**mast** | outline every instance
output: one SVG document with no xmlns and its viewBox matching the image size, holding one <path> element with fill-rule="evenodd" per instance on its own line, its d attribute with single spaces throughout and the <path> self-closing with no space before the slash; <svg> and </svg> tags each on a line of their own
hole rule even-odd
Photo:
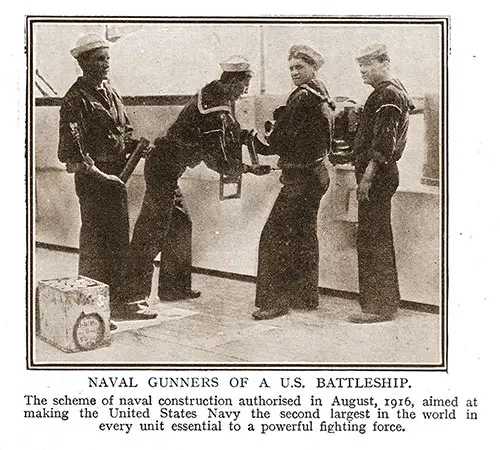
<svg viewBox="0 0 500 450">
<path fill-rule="evenodd" d="M 259 29 L 260 45 L 260 75 L 261 73 L 260 80 L 260 94 L 263 95 L 266 93 L 266 89 L 265 68 L 265 56 L 264 33 L 264 29 L 263 25 L 260 25 Z"/>
</svg>

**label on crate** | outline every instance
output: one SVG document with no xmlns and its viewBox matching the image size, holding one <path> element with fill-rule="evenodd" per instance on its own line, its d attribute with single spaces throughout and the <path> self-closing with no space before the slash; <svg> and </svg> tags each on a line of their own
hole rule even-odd
<svg viewBox="0 0 500 450">
<path fill-rule="evenodd" d="M 76 322 L 74 327 L 73 334 L 74 341 L 77 347 L 81 350 L 90 350 L 99 346 L 103 340 L 105 332 L 105 327 L 103 319 L 99 314 L 95 313 L 88 314 L 82 313 Z"/>
</svg>

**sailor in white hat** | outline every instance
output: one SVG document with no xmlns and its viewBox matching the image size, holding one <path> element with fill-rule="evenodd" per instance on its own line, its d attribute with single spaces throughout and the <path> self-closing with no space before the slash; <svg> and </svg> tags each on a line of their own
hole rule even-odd
<svg viewBox="0 0 500 450">
<path fill-rule="evenodd" d="M 290 49 L 288 59 L 289 61 L 290 71 L 293 83 L 297 86 L 306 85 L 316 78 L 316 72 L 324 65 L 324 59 L 319 53 L 310 47 L 305 45 L 293 45 Z"/>
<path fill-rule="evenodd" d="M 316 51 L 305 45 L 292 45 L 288 57 L 289 69 L 295 88 L 284 105 L 274 112 L 273 117 L 276 121 L 273 131 L 269 134 L 269 148 L 256 147 L 259 154 L 279 155 L 278 166 L 282 171 L 280 179 L 283 186 L 260 235 L 255 303 L 257 309 L 251 316 L 256 320 L 269 320 L 288 313 L 290 308 L 314 310 L 318 307 L 319 300 L 317 286 L 319 270 L 319 254 L 317 232 L 317 218 L 320 202 L 329 185 L 329 176 L 325 161 L 332 139 L 333 112 L 335 107 L 324 84 L 315 75 L 324 62 L 322 56 Z"/>
<path fill-rule="evenodd" d="M 94 33 L 79 38 L 75 46 L 69 53 L 78 61 L 83 73 L 70 88 L 63 98 L 60 110 L 58 159 L 66 165 L 68 173 L 74 173 L 76 189 L 80 205 L 81 217 L 79 264 L 79 274 L 106 283 L 110 288 L 110 306 L 112 319 L 153 319 L 157 314 L 137 304 L 126 304 L 120 294 L 123 270 L 128 247 L 129 235 L 128 209 L 126 188 L 119 176 L 126 163 L 126 157 L 137 143 L 131 137 L 132 128 L 121 98 L 107 81 L 109 69 L 109 42 Z"/>
<path fill-rule="evenodd" d="M 364 83 L 376 87 L 380 82 L 385 81 L 391 78 L 390 69 L 390 60 L 386 46 L 383 44 L 373 44 L 361 50 L 356 59 L 359 65 L 362 77 Z"/>
<path fill-rule="evenodd" d="M 220 66 L 224 72 L 246 72 L 250 70 L 250 64 L 247 59 L 239 55 L 235 55 L 220 63 Z"/>
<path fill-rule="evenodd" d="M 205 85 L 186 104 L 176 119 L 164 135 L 155 140 L 154 146 L 145 164 L 146 192 L 130 245 L 130 264 L 125 278 L 127 282 L 124 292 L 128 293 L 131 302 L 140 302 L 147 298 L 151 290 L 154 259 L 161 250 L 161 259 L 158 289 L 158 296 L 161 301 L 172 301 L 199 297 L 202 293 L 192 288 L 191 280 L 192 254 L 192 225 L 189 211 L 185 208 L 182 194 L 177 181 L 188 167 L 192 168 L 203 162 L 207 167 L 232 180 L 237 179 L 242 173 L 249 172 L 259 176 L 270 172 L 270 166 L 249 167 L 241 161 L 242 146 L 250 134 L 247 130 L 242 130 L 233 112 L 234 102 L 247 91 L 252 74 L 248 60 L 236 54 L 220 63 L 222 71 L 220 78 Z"/>
<path fill-rule="evenodd" d="M 103 38 L 99 35 L 95 34 L 89 34 L 82 36 L 78 39 L 74 48 L 70 50 L 70 54 L 77 60 L 82 54 L 95 49 L 100 48 L 109 48 L 109 42 Z"/>
<path fill-rule="evenodd" d="M 293 45 L 289 51 L 289 59 L 298 58 L 303 60 L 313 66 L 315 70 L 319 70 L 323 66 L 324 62 L 322 55 L 312 48 L 306 45 Z"/>
<path fill-rule="evenodd" d="M 238 55 L 234 55 L 219 64 L 223 71 L 220 77 L 220 82 L 224 85 L 229 96 L 229 101 L 235 101 L 241 97 L 244 94 L 248 92 L 249 83 L 253 73 L 250 69 L 250 62 L 245 58 Z"/>
<path fill-rule="evenodd" d="M 372 44 L 362 49 L 356 59 L 358 62 L 362 62 L 369 61 L 375 59 L 382 59 L 388 61 L 390 61 L 386 45 L 384 44 Z"/>
<path fill-rule="evenodd" d="M 70 50 L 70 54 L 77 60 L 79 65 L 83 72 L 83 75 L 86 81 L 94 85 L 95 87 L 102 88 L 103 82 L 108 79 L 109 71 L 109 59 L 110 61 L 109 49 L 110 45 L 108 41 L 96 34 L 88 34 L 79 38 L 74 48 Z"/>
<path fill-rule="evenodd" d="M 394 320 L 401 302 L 391 220 L 391 202 L 399 183 L 398 160 L 401 158 L 406 145 L 410 111 L 415 107 L 402 82 L 392 77 L 388 52 L 385 44 L 375 44 L 363 49 L 356 58 L 363 82 L 373 87 L 373 91 L 365 102 L 353 146 L 353 153 L 355 172 L 357 183 L 358 217 L 357 240 L 359 286 L 361 312 L 352 314 L 348 320 L 354 323 L 367 324 Z"/>
</svg>

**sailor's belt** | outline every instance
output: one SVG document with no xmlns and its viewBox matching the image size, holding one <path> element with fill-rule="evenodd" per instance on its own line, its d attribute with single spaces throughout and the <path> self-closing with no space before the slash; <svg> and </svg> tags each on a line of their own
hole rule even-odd
<svg viewBox="0 0 500 450">
<path fill-rule="evenodd" d="M 321 164 L 321 163 L 325 161 L 325 157 L 323 157 L 309 163 L 278 163 L 278 167 L 282 169 L 307 169 L 314 168 Z"/>
</svg>

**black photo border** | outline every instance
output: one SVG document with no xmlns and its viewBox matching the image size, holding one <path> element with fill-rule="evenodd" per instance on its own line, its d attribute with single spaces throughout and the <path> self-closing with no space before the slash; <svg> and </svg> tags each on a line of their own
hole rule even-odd
<svg viewBox="0 0 500 450">
<path fill-rule="evenodd" d="M 246 17 L 176 17 L 142 16 L 127 17 L 113 16 L 29 16 L 25 17 L 26 89 L 26 124 L 25 147 L 26 166 L 25 173 L 26 231 L 26 282 L 25 286 L 26 312 L 26 369 L 31 370 L 152 370 L 225 370 L 282 371 L 286 370 L 305 371 L 325 370 L 346 371 L 448 371 L 448 220 L 449 214 L 448 173 L 448 60 L 450 49 L 450 16 L 280 16 L 266 17 L 262 16 Z M 33 71 L 34 45 L 34 25 L 42 23 L 70 23 L 161 24 L 178 23 L 191 24 L 263 24 L 368 25 L 436 25 L 441 27 L 441 68 L 440 129 L 441 135 L 440 162 L 441 178 L 439 190 L 440 200 L 441 250 L 441 296 L 438 311 L 441 323 L 441 362 L 437 364 L 343 364 L 321 363 L 186 363 L 37 363 L 34 359 L 34 351 L 36 335 L 35 325 L 35 290 L 34 257 L 36 246 L 34 230 L 34 195 L 35 177 L 34 154 L 34 135 L 33 126 L 35 105 Z"/>
</svg>

